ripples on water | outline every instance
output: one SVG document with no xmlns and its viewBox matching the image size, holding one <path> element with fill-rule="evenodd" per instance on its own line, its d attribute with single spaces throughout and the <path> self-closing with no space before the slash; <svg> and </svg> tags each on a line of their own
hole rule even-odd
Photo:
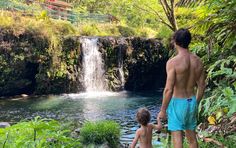
<svg viewBox="0 0 236 148">
<path fill-rule="evenodd" d="M 39 116 L 47 118 L 51 118 L 59 120 L 67 120 L 72 121 L 83 122 L 88 120 L 90 121 L 103 120 L 105 119 L 110 120 L 114 120 L 120 124 L 122 129 L 122 135 L 121 139 L 122 143 L 130 143 L 134 136 L 136 130 L 139 126 L 135 119 L 136 112 L 138 108 L 142 107 L 146 107 L 150 110 L 152 117 L 150 121 L 154 123 L 161 103 L 160 98 L 161 95 L 156 93 L 154 94 L 147 93 L 145 94 L 136 94 L 125 92 L 116 93 L 108 92 L 89 92 L 91 93 L 70 94 L 66 94 L 58 96 L 49 96 L 29 98 L 27 99 L 17 98 L 5 100 L 0 100 L 0 121 L 15 122 L 19 121 L 23 119 L 31 119 L 36 116 Z"/>
</svg>

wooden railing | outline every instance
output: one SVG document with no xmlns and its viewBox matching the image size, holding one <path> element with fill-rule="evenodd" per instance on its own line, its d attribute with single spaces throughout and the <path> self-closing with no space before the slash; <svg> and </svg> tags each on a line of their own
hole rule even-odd
<svg viewBox="0 0 236 148">
<path fill-rule="evenodd" d="M 99 14 L 95 13 L 77 13 L 69 9 L 65 9 L 61 7 L 57 9 L 61 10 L 63 11 L 61 11 L 50 9 L 49 5 L 45 3 L 38 4 L 39 7 L 41 4 L 41 7 L 37 9 L 34 8 L 25 4 L 19 5 L 21 4 L 16 4 L 10 1 L 0 0 L 0 9 L 6 10 L 17 11 L 21 12 L 23 14 L 27 15 L 30 13 L 31 16 L 36 16 L 34 15 L 39 14 L 44 10 L 46 10 L 48 16 L 54 19 L 58 19 L 70 21 L 72 23 L 74 23 L 79 24 L 77 23 L 95 22 L 102 23 L 107 22 L 111 22 L 110 15 Z"/>
</svg>

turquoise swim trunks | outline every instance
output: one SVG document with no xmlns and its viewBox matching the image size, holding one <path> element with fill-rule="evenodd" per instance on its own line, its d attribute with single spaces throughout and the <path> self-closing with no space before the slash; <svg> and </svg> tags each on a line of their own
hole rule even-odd
<svg viewBox="0 0 236 148">
<path fill-rule="evenodd" d="M 167 109 L 168 123 L 168 130 L 172 131 L 187 130 L 195 130 L 195 129 L 197 125 L 197 112 L 198 104 L 195 96 L 190 97 L 192 98 L 179 98 L 173 97 L 170 101 L 169 105 Z"/>
</svg>

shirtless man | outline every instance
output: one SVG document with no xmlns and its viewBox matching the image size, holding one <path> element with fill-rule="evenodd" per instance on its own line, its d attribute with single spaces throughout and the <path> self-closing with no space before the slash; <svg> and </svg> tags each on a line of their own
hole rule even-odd
<svg viewBox="0 0 236 148">
<path fill-rule="evenodd" d="M 203 65 L 199 57 L 191 53 L 188 49 L 188 47 L 191 41 L 191 36 L 190 32 L 186 29 L 179 29 L 174 33 L 173 37 L 174 45 L 176 49 L 178 54 L 167 62 L 166 71 L 167 69 L 167 76 L 166 85 L 164 91 L 164 96 L 160 112 L 157 117 L 159 119 L 166 119 L 166 112 L 168 117 L 168 130 L 171 131 L 174 148 L 183 148 L 183 143 L 182 132 L 184 131 L 189 143 L 190 148 L 197 148 L 198 145 L 196 137 L 195 129 L 197 125 L 197 119 L 196 117 L 197 113 L 198 103 L 202 98 L 204 93 L 205 87 L 205 79 Z"/>
</svg>

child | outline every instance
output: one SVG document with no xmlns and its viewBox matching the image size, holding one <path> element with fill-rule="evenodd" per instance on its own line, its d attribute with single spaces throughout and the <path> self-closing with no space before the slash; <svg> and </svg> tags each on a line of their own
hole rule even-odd
<svg viewBox="0 0 236 148">
<path fill-rule="evenodd" d="M 158 124 L 156 125 L 149 123 L 150 121 L 151 116 L 149 110 L 145 108 L 140 108 L 137 113 L 136 116 L 136 118 L 139 124 L 141 124 L 141 128 L 139 128 L 136 132 L 135 137 L 131 145 L 131 148 L 135 148 L 136 145 L 138 140 L 140 141 L 140 148 L 152 148 L 152 133 L 153 129 L 157 130 L 161 130 L 162 126 L 162 125 L 159 119 L 158 122 Z"/>
</svg>

